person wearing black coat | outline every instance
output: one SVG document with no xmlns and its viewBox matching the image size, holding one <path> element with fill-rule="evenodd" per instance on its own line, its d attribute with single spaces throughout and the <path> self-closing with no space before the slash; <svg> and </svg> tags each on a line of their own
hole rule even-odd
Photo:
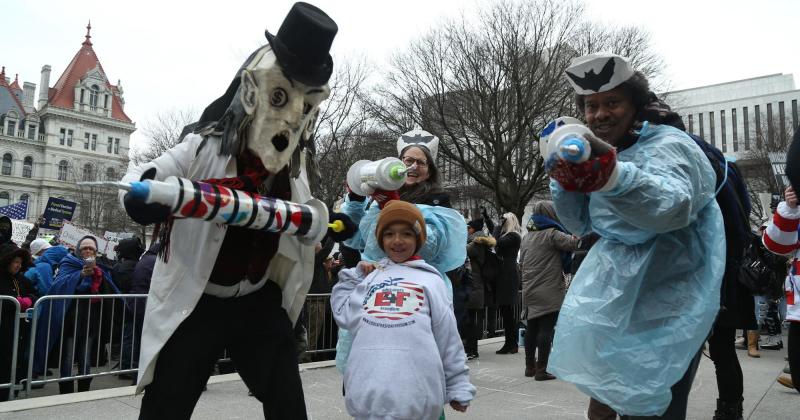
<svg viewBox="0 0 800 420">
<path fill-rule="evenodd" d="M 13 243 L 0 244 L 0 296 L 9 296 L 18 300 L 20 312 L 23 312 L 32 306 L 36 298 L 33 288 L 22 274 L 31 264 L 30 253 L 26 250 L 19 248 Z M 27 364 L 22 356 L 27 348 L 30 331 L 26 329 L 27 323 L 19 322 L 20 329 L 15 337 L 14 332 L 14 320 L 18 315 L 15 304 L 4 299 L 0 304 L 0 384 L 11 383 L 12 348 L 18 345 L 18 360 L 16 368 L 16 380 L 21 379 L 24 375 L 24 368 Z M 8 388 L 2 388 L 0 392 L 0 401 L 7 401 L 10 395 Z"/>
<path fill-rule="evenodd" d="M 134 369 L 138 367 L 139 355 L 146 300 L 145 298 L 137 298 L 128 300 L 125 307 L 127 315 L 126 319 L 130 319 L 131 328 L 125 330 L 123 337 L 123 345 L 121 363 L 121 369 Z M 141 257 L 135 265 L 130 277 L 128 294 L 148 294 L 154 266 L 161 246 L 160 242 L 154 242 L 150 247 Z M 136 376 L 135 372 L 130 374 L 120 375 L 121 379 L 132 379 L 135 384 Z"/>
<path fill-rule="evenodd" d="M 485 219 L 488 228 L 493 231 L 493 236 L 497 239 L 496 252 L 502 259 L 501 271 L 500 276 L 496 281 L 496 288 L 493 298 L 493 304 L 498 310 L 503 321 L 505 340 L 504 345 L 495 353 L 500 354 L 514 354 L 518 352 L 517 328 L 518 320 L 513 308 L 519 300 L 520 280 L 517 260 L 521 243 L 520 224 L 515 214 L 509 212 L 502 215 L 500 223 L 496 226 L 486 214 Z M 495 329 L 490 328 L 490 334 Z"/>
<path fill-rule="evenodd" d="M 743 257 L 742 252 L 748 241 L 753 241 L 757 248 L 761 239 L 756 236 L 739 238 L 735 235 L 729 235 L 726 241 L 727 262 L 723 278 L 720 299 L 720 312 L 708 339 L 710 359 L 714 362 L 718 391 L 717 407 L 712 420 L 741 420 L 743 415 L 743 373 L 735 349 L 736 329 L 751 330 L 757 328 L 753 295 L 738 280 L 740 265 Z"/>
</svg>

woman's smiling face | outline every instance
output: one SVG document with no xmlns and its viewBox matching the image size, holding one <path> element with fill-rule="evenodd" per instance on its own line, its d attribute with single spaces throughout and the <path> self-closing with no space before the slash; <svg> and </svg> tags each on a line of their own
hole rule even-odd
<svg viewBox="0 0 800 420">
<path fill-rule="evenodd" d="M 409 186 L 426 181 L 429 177 L 429 167 L 430 163 L 424 151 L 415 145 L 407 148 L 401 157 L 401 159 L 405 165 L 409 168 L 406 180 L 405 185 Z"/>
</svg>

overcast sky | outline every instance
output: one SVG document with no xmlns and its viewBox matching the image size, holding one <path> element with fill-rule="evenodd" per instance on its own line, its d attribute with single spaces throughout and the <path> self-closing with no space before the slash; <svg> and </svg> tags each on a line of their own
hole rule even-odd
<svg viewBox="0 0 800 420">
<path fill-rule="evenodd" d="M 176 109 L 194 108 L 198 114 L 211 101 L 222 94 L 241 63 L 253 49 L 266 42 L 263 29 L 276 32 L 294 1 L 276 0 L 227 0 L 223 1 L 145 0 L 116 1 L 112 0 L 12 0 L 3 4 L 3 23 L 0 27 L 0 62 L 12 79 L 17 72 L 21 80 L 40 84 L 40 69 L 45 63 L 52 66 L 50 85 L 54 84 L 83 42 L 87 21 L 91 18 L 93 46 L 111 83 L 121 79 L 126 101 L 126 112 L 141 129 L 158 113 Z M 674 90 L 776 73 L 791 73 L 800 78 L 797 26 L 800 21 L 800 2 L 795 0 L 725 1 L 690 0 L 654 1 L 630 0 L 587 0 L 588 16 L 606 23 L 641 26 L 652 35 L 653 47 L 668 65 L 665 74 Z M 335 58 L 347 55 L 362 55 L 379 67 L 390 54 L 446 17 L 456 17 L 463 8 L 472 8 L 486 1 L 422 0 L 312 0 L 340 25 L 332 53 Z M 138 132 L 131 137 L 134 145 L 142 140 Z"/>
</svg>

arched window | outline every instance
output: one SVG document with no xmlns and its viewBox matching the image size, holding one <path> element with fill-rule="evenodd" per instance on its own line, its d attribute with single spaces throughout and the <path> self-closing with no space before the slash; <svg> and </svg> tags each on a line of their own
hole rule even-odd
<svg viewBox="0 0 800 420">
<path fill-rule="evenodd" d="M 92 85 L 91 88 L 90 93 L 90 97 L 89 99 L 90 105 L 93 109 L 97 107 L 98 98 L 99 94 L 99 87 L 96 85 Z"/>
<path fill-rule="evenodd" d="M 7 153 L 3 155 L 2 162 L 2 175 L 11 175 L 13 158 L 11 154 Z"/>
<path fill-rule="evenodd" d="M 25 193 L 26 194 L 22 194 L 19 199 L 20 202 L 28 202 L 29 200 L 29 194 Z M 26 206 L 26 211 L 25 218 L 27 218 L 27 215 L 28 209 Z"/>
<path fill-rule="evenodd" d="M 82 180 L 85 181 L 93 181 L 93 169 L 91 164 L 89 163 L 88 163 L 84 165 L 83 169 Z"/>
<path fill-rule="evenodd" d="M 4 192 L 0 192 L 0 206 L 6 206 L 10 204 L 10 196 L 8 192 L 2 191 Z"/>
<path fill-rule="evenodd" d="M 23 167 L 23 177 L 30 178 L 32 177 L 33 162 L 33 158 L 31 156 L 27 156 L 24 158 Z"/>
<path fill-rule="evenodd" d="M 68 164 L 66 160 L 61 160 L 58 165 L 58 180 L 63 181 L 67 181 Z"/>
<path fill-rule="evenodd" d="M 117 177 L 116 172 L 114 169 L 115 168 L 108 167 L 106 171 L 106 179 L 110 181 L 117 181 Z"/>
</svg>

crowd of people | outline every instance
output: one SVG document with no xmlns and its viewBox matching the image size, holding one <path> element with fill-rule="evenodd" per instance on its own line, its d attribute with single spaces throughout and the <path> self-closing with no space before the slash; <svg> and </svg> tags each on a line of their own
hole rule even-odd
<svg viewBox="0 0 800 420">
<path fill-rule="evenodd" d="M 117 260 L 110 260 L 98 254 L 97 238 L 90 236 L 83 237 L 73 246 L 60 245 L 56 239 L 48 240 L 37 238 L 38 223 L 20 246 L 11 241 L 10 219 L 0 216 L 0 294 L 16 298 L 20 314 L 32 309 L 39 299 L 52 295 L 68 295 L 77 297 L 70 299 L 55 298 L 42 305 L 36 313 L 37 327 L 34 331 L 30 320 L 19 322 L 17 336 L 12 335 L 17 306 L 2 302 L 2 350 L 3 359 L 0 363 L 0 383 L 11 383 L 12 348 L 17 345 L 16 372 L 14 383 L 21 383 L 28 373 L 28 364 L 32 362 L 34 378 L 51 375 L 51 369 L 57 369 L 60 379 L 89 375 L 92 367 L 115 362 L 118 369 L 131 371 L 136 368 L 142 321 L 144 314 L 144 299 L 116 300 L 102 302 L 100 297 L 80 298 L 81 295 L 115 295 L 147 293 L 154 260 L 145 251 L 139 238 L 122 239 L 115 248 Z M 58 382 L 60 394 L 75 392 L 75 381 L 65 379 Z M 77 391 L 89 391 L 92 377 L 77 379 Z M 0 395 L 4 401 L 10 395 L 4 390 Z M 132 373 L 124 373 L 122 378 L 133 379 Z M 30 342 L 35 336 L 36 341 L 31 354 Z"/>
<path fill-rule="evenodd" d="M 85 236 L 72 249 L 35 240 L 20 248 L 10 242 L 10 221 L 0 218 L 0 287 L 25 311 L 46 295 L 90 295 L 86 298 L 55 300 L 41 308 L 37 330 L 13 336 L 2 322 L 2 349 L 20 345 L 22 363 L 32 360 L 35 375 L 57 366 L 63 378 L 88 374 L 105 343 L 120 343 L 120 370 L 136 370 L 137 392 L 145 391 L 139 418 L 189 418 L 220 356 L 227 354 L 268 418 L 307 418 L 298 361 L 319 360 L 319 348 L 334 347 L 348 413 L 357 418 L 441 418 L 445 406 L 464 413 L 477 395 L 470 381 L 468 361 L 480 358 L 478 340 L 503 332 L 499 355 L 514 354 L 524 345 L 524 375 L 538 381 L 565 380 L 588 396 L 588 419 L 683 419 L 704 345 L 715 367 L 718 391 L 714 420 L 742 420 L 744 379 L 735 348 L 740 344 L 755 359 L 761 349 L 783 349 L 781 323 L 788 321 L 788 369 L 777 381 L 800 392 L 800 255 L 798 198 L 790 186 L 771 217 L 751 229 L 749 199 L 737 168 L 706 142 L 686 132 L 680 117 L 650 90 L 649 82 L 626 58 L 607 52 L 576 57 L 565 71 L 580 119 L 561 116 L 542 130 L 540 146 L 552 199 L 535 201 L 526 220 L 509 211 L 494 219 L 484 210 L 470 221 L 452 207 L 436 164 L 440 139 L 422 128 L 403 133 L 397 141 L 397 159 L 403 163 L 404 184 L 396 190 L 347 188 L 339 212 L 302 210 L 314 206 L 301 157 L 316 109 L 327 96 L 332 64 L 329 49 L 338 27 L 321 9 L 297 2 L 278 31 L 241 66 L 225 94 L 207 107 L 198 122 L 185 130 L 183 142 L 160 157 L 128 170 L 123 182 L 188 178 L 197 186 L 191 204 L 178 209 L 122 191 L 119 199 L 131 218 L 144 225 L 158 223 L 161 235 L 146 252 L 139 239 L 121 241 L 113 265 L 98 258 L 96 238 Z M 262 204 L 275 229 L 247 229 L 258 217 L 256 212 L 221 223 L 207 222 L 231 200 L 219 187 L 237 189 L 247 196 L 290 201 L 283 213 L 272 204 Z M 567 157 L 548 140 L 563 128 L 585 123 L 582 158 Z M 96 295 L 148 293 L 148 299 L 103 309 Z M 330 223 L 331 229 L 308 241 L 311 223 Z M 102 328 L 104 316 L 123 321 L 125 328 Z M 3 352 L 0 382 L 9 380 L 7 352 Z M 71 379 L 58 382 L 62 393 L 75 391 Z M 89 390 L 91 377 L 78 379 L 78 391 Z M 31 336 L 37 339 L 33 354 L 24 354 Z M 207 220 L 199 217 L 201 204 L 212 211 Z"/>
</svg>

